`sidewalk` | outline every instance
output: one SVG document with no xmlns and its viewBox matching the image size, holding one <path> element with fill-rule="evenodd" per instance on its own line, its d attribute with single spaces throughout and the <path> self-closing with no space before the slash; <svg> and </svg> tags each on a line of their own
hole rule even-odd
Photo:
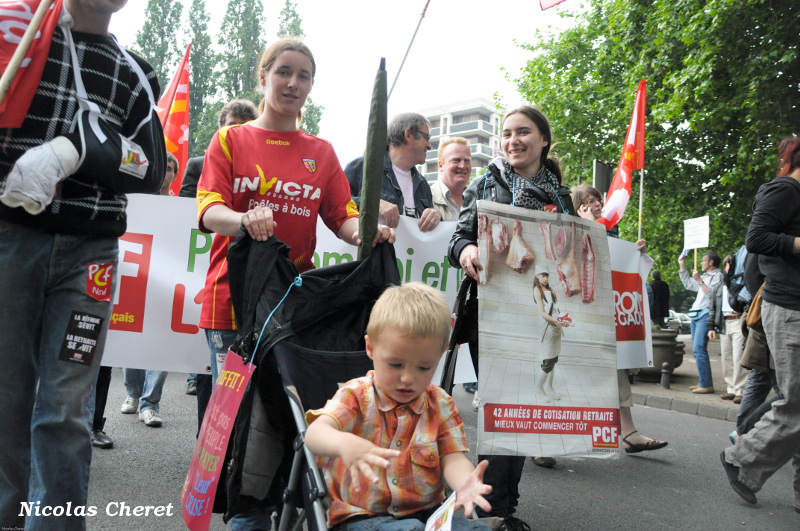
<svg viewBox="0 0 800 531">
<path fill-rule="evenodd" d="M 722 376 L 719 340 L 709 341 L 708 347 L 715 394 L 697 395 L 692 393 L 688 387 L 698 384 L 698 376 L 694 357 L 692 351 L 690 335 L 679 335 L 678 340 L 683 340 L 686 346 L 683 362 L 671 375 L 669 390 L 660 389 L 657 382 L 652 383 L 635 380 L 631 387 L 634 404 L 686 413 L 735 423 L 739 405 L 730 400 L 723 400 L 719 397 L 728 390 Z"/>
</svg>

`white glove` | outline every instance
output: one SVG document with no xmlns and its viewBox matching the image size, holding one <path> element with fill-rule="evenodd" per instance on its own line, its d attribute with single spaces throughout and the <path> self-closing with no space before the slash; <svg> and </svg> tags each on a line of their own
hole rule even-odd
<svg viewBox="0 0 800 531">
<path fill-rule="evenodd" d="M 70 140 L 65 137 L 60 136 L 47 143 L 42 144 L 27 151 L 18 159 L 6 179 L 4 187 L 0 191 L 0 201 L 11 208 L 21 206 L 29 213 L 35 215 L 40 213 L 52 202 L 58 182 L 75 172 L 79 163 L 79 153 Z"/>
</svg>

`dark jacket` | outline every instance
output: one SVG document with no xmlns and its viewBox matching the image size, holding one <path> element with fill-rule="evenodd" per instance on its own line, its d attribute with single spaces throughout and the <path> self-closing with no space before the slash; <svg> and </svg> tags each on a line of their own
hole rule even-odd
<svg viewBox="0 0 800 531">
<path fill-rule="evenodd" d="M 652 317 L 654 320 L 666 318 L 669 316 L 669 309 L 670 291 L 668 283 L 662 280 L 654 280 L 649 284 L 653 290 L 653 308 Z"/>
<path fill-rule="evenodd" d="M 790 177 L 779 177 L 760 187 L 754 204 L 754 212 L 746 238 L 746 246 L 749 252 L 759 254 L 759 268 L 766 278 L 766 282 L 762 295 L 763 300 L 790 310 L 800 311 L 800 255 L 792 253 L 795 238 L 800 236 L 800 182 Z"/>
<path fill-rule="evenodd" d="M 707 318 L 707 324 L 708 330 L 713 330 L 719 333 L 724 334 L 726 330 L 724 322 L 724 315 L 722 310 L 723 304 L 722 295 L 724 282 L 719 282 L 712 287 L 711 304 Z"/>
<path fill-rule="evenodd" d="M 470 244 L 477 244 L 477 200 L 487 200 L 508 205 L 512 204 L 513 196 L 510 184 L 494 163 L 490 163 L 485 176 L 475 178 L 464 193 L 461 211 L 456 230 L 451 239 L 448 251 L 448 258 L 452 266 L 460 268 L 459 258 L 463 248 Z M 570 195 L 570 189 L 565 186 L 561 186 L 555 191 L 542 190 L 542 194 L 546 195 L 546 202 L 556 204 L 558 211 L 576 215 Z"/>
<path fill-rule="evenodd" d="M 187 163 L 183 178 L 179 195 L 181 197 L 188 197 L 195 198 L 196 196 L 198 182 L 203 169 L 204 161 L 204 156 L 190 158 Z"/>
<path fill-rule="evenodd" d="M 403 216 L 404 202 L 402 193 L 392 167 L 392 163 L 387 150 L 384 162 L 384 177 L 381 195 L 381 199 L 397 205 L 399 212 Z M 433 208 L 433 200 L 430 188 L 425 178 L 413 167 L 411 171 L 413 183 L 415 209 L 419 217 L 426 208 Z M 362 156 L 353 160 L 345 167 L 344 171 L 350 184 L 351 197 L 360 209 L 360 199 L 363 175 L 364 157 Z"/>
</svg>

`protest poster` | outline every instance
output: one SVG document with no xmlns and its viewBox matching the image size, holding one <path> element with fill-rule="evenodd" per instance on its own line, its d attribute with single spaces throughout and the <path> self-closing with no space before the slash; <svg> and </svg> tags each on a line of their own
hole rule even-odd
<svg viewBox="0 0 800 531">
<path fill-rule="evenodd" d="M 478 454 L 544 456 L 575 455 L 599 457 L 617 457 L 619 452 L 619 399 L 618 395 L 614 298 L 609 251 L 605 229 L 601 224 L 555 213 L 535 211 L 484 201 L 478 201 L 479 257 L 486 273 L 484 282 L 479 284 L 480 402 L 478 425 Z"/>
<path fill-rule="evenodd" d="M 645 286 L 653 261 L 647 254 L 639 252 L 635 243 L 608 237 L 608 244 L 611 260 L 613 299 L 616 323 L 617 353 L 617 369 L 629 369 L 645 367 L 653 367 L 652 334 L 649 305 L 649 300 Z"/>
<path fill-rule="evenodd" d="M 709 243 L 710 230 L 709 225 L 709 216 L 703 216 L 701 217 L 684 220 L 684 249 L 695 249 L 708 247 Z"/>
<path fill-rule="evenodd" d="M 214 387 L 198 437 L 181 495 L 181 505 L 184 522 L 191 531 L 207 531 L 209 528 L 215 496 L 235 418 L 255 366 L 250 363 L 244 363 L 241 357 L 236 353 L 229 351 Z"/>
</svg>

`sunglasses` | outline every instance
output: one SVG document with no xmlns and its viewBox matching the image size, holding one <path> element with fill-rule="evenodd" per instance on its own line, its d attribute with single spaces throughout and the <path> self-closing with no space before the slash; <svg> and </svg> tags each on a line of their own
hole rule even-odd
<svg viewBox="0 0 800 531">
<path fill-rule="evenodd" d="M 603 203 L 603 200 L 601 199 L 591 199 L 580 204 L 585 205 L 594 205 L 595 203 L 599 203 L 602 207 Z"/>
</svg>

